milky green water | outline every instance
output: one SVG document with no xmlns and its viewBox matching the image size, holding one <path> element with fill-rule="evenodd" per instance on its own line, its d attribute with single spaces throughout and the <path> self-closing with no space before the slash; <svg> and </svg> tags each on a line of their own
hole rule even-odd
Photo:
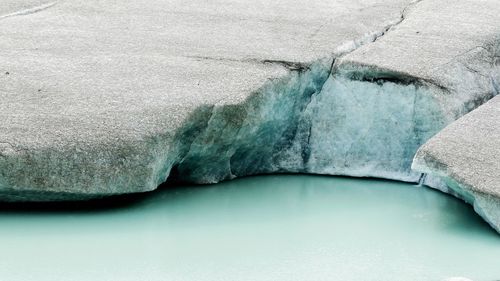
<svg viewBox="0 0 500 281">
<path fill-rule="evenodd" d="M 211 186 L 164 189 L 134 200 L 107 201 L 84 208 L 37 208 L 28 210 L 6 207 L 0 209 L 0 280 L 52 280 L 197 280 L 271 280 L 406 281 L 442 280 L 452 276 L 463 276 L 476 280 L 500 280 L 500 237 L 476 216 L 469 206 L 453 198 L 429 189 L 408 184 L 384 181 L 314 176 L 267 176 L 242 179 Z M 102 205 L 113 205 L 109 209 Z"/>
</svg>

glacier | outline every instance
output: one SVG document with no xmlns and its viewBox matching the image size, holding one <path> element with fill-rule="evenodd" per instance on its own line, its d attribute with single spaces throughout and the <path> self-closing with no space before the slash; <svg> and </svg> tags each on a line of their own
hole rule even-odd
<svg viewBox="0 0 500 281">
<path fill-rule="evenodd" d="M 291 4 L 285 1 L 268 4 L 234 1 L 233 9 L 223 8 L 215 1 L 185 1 L 184 5 L 162 1 L 141 1 L 120 5 L 98 1 L 10 1 L 0 4 L 0 29 L 5 40 L 0 41 L 2 68 L 0 83 L 0 201 L 36 201 L 79 200 L 119 194 L 152 191 L 165 181 L 207 184 L 249 175 L 273 173 L 305 173 L 383 178 L 423 184 L 453 194 L 477 206 L 476 211 L 495 225 L 498 217 L 497 198 L 461 192 L 452 181 L 411 169 L 412 159 L 419 148 L 440 131 L 498 94 L 500 82 L 498 65 L 500 13 L 497 1 L 450 0 L 434 1 L 380 0 L 367 3 L 310 1 Z"/>
</svg>

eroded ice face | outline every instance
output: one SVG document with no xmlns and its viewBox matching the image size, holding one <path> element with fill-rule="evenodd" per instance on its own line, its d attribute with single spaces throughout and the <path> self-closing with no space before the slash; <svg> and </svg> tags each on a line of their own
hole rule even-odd
<svg viewBox="0 0 500 281">
<path fill-rule="evenodd" d="M 195 139 L 189 145 L 186 154 L 175 167 L 174 174 L 180 179 L 197 182 L 209 183 L 240 176 L 263 173 L 282 172 L 302 172 L 339 175 L 379 177 L 414 182 L 418 181 L 420 174 L 410 172 L 411 161 L 417 149 L 428 139 L 454 119 L 454 115 L 440 107 L 440 103 L 435 98 L 437 89 L 419 82 L 408 83 L 401 77 L 386 78 L 377 80 L 361 77 L 353 78 L 351 72 L 331 76 L 327 62 L 310 65 L 309 70 L 299 73 L 293 73 L 287 78 L 264 87 L 244 103 L 236 105 L 215 107 L 202 133 L 196 136 L 183 135 L 180 139 Z"/>
</svg>

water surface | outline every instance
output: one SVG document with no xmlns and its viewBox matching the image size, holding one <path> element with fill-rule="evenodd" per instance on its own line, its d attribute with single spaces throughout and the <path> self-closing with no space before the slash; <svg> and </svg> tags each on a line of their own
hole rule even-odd
<svg viewBox="0 0 500 281">
<path fill-rule="evenodd" d="M 196 187 L 167 188 L 136 199 L 123 199 L 102 202 L 86 207 L 59 207 L 49 206 L 26 209 L 22 207 L 1 207 L 0 212 L 0 280 L 44 281 L 71 280 L 194 280 L 198 281 L 209 280 L 273 280 L 406 281 L 440 280 L 453 276 L 463 276 L 479 281 L 500 280 L 500 237 L 483 222 L 468 205 L 439 192 L 409 184 L 377 180 L 295 175 L 282 175 L 245 178 L 210 186 Z"/>
</svg>

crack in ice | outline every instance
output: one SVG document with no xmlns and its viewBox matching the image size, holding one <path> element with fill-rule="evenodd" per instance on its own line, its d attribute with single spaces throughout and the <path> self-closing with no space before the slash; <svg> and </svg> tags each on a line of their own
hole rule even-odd
<svg viewBox="0 0 500 281">
<path fill-rule="evenodd" d="M 54 6 L 59 2 L 57 1 L 53 2 L 52 2 L 41 5 L 26 9 L 18 11 L 8 14 L 4 15 L 0 15 L 0 20 L 7 18 L 19 16 L 24 16 L 34 14 L 48 9 Z"/>
</svg>

